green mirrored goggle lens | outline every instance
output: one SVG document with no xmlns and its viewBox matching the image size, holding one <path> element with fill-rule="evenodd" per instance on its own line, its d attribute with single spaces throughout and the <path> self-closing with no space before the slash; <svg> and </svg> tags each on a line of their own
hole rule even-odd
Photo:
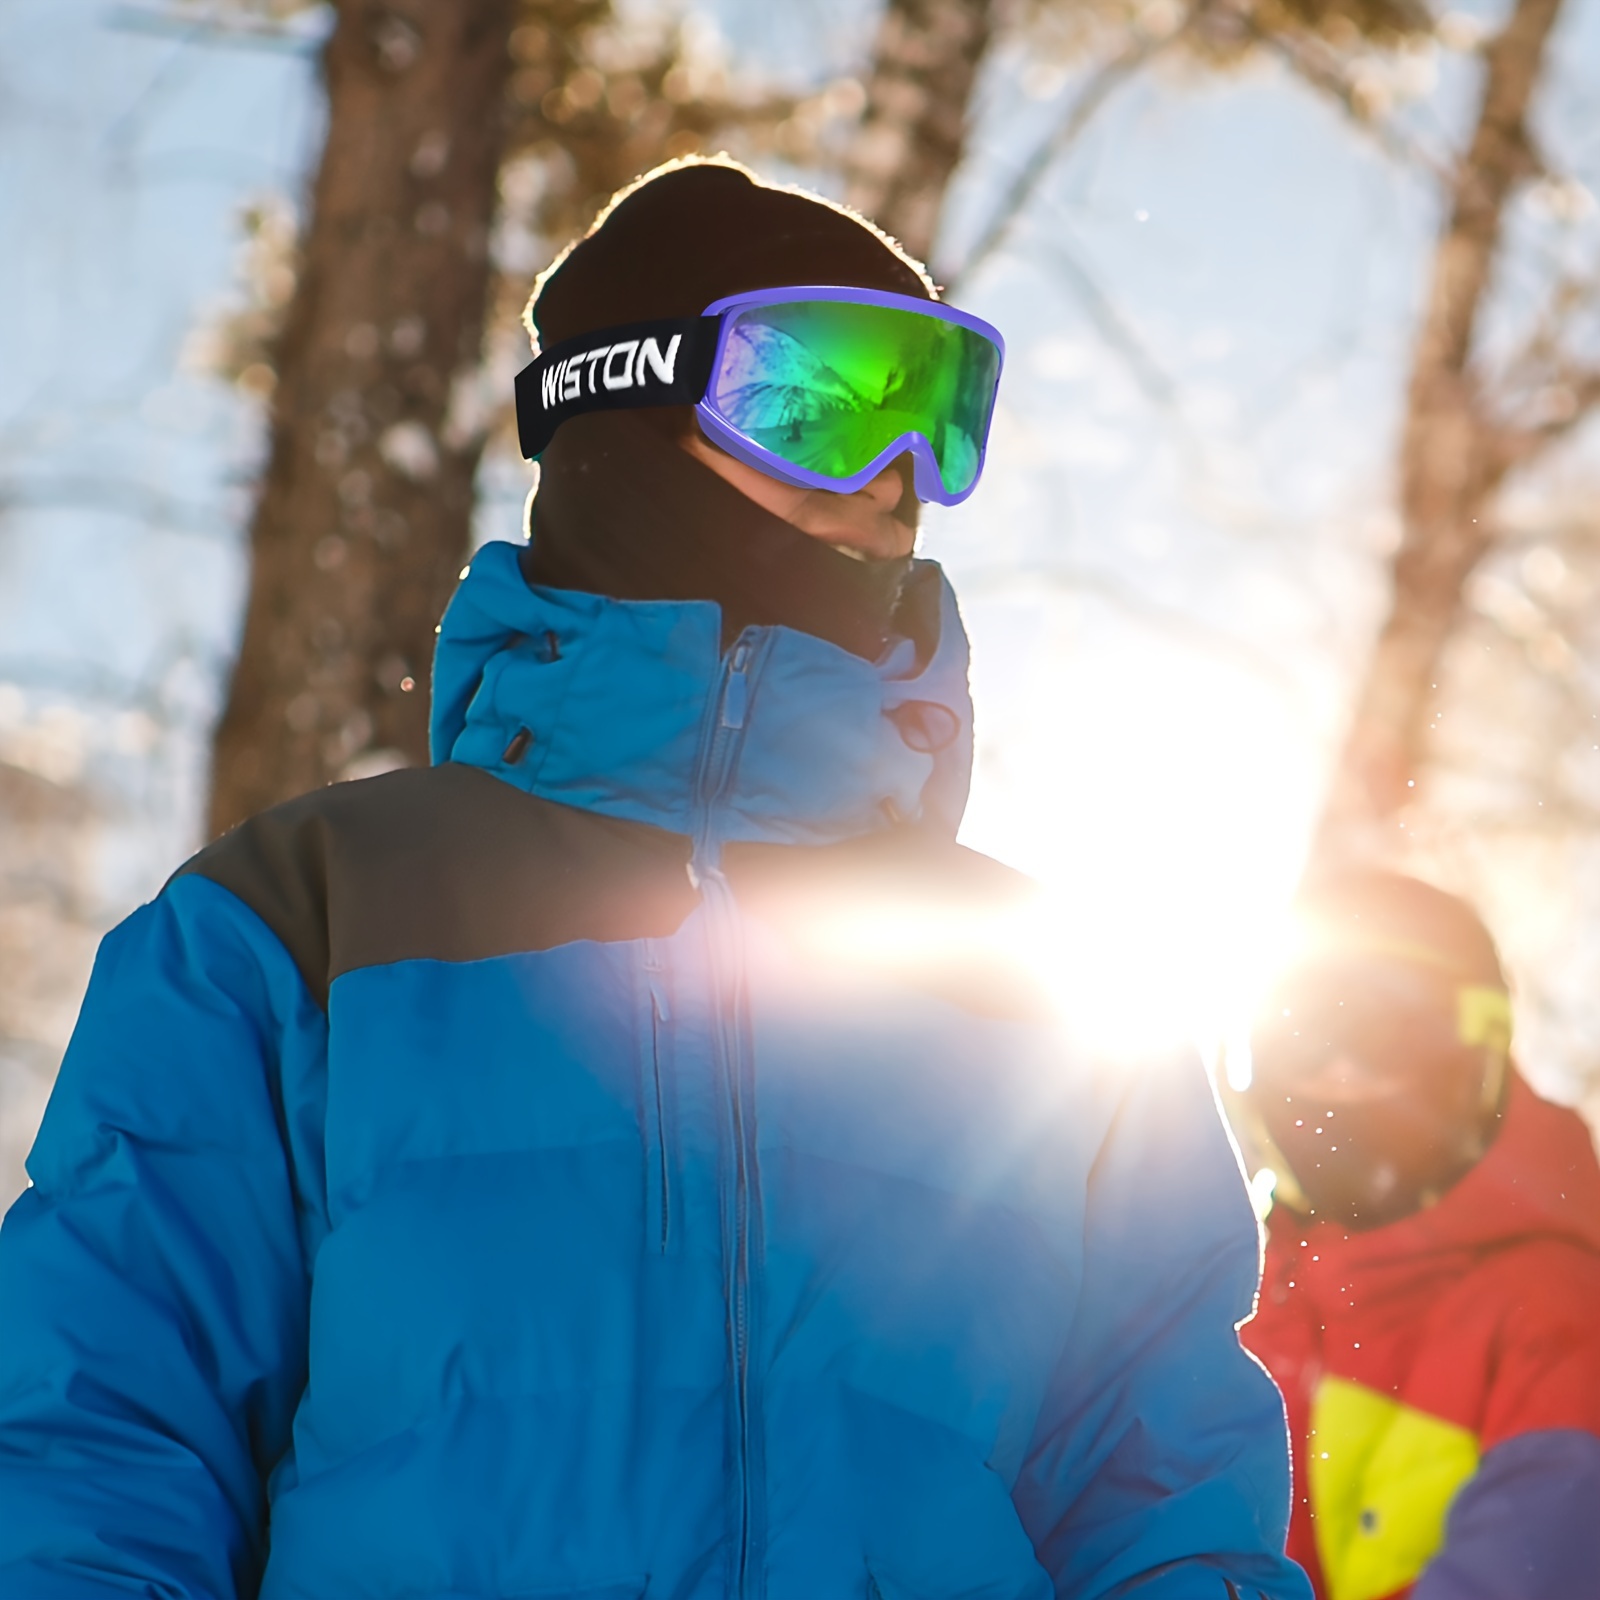
<svg viewBox="0 0 1600 1600">
<path fill-rule="evenodd" d="M 999 373 L 1000 353 L 984 335 L 959 324 L 894 307 L 840 302 L 802 301 L 744 308 L 732 313 L 720 364 L 707 397 L 729 424 L 769 452 L 801 469 L 841 480 L 857 474 L 905 433 L 920 433 L 931 446 L 945 491 L 958 496 L 972 485 L 980 469 Z"/>
</svg>

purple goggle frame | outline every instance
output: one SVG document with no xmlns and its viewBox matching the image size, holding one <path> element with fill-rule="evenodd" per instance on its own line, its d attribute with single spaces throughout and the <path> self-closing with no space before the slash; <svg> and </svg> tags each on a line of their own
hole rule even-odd
<svg viewBox="0 0 1600 1600">
<path fill-rule="evenodd" d="M 538 457 L 562 421 L 587 411 L 693 404 L 702 433 L 725 452 L 770 476 L 799 486 L 849 494 L 867 485 L 901 454 L 911 454 L 918 499 L 951 506 L 967 499 L 980 479 L 1004 350 L 1004 339 L 990 323 L 947 305 L 887 291 L 809 284 L 752 291 L 715 300 L 698 318 L 665 319 L 589 333 L 546 350 L 517 377 L 518 424 L 524 456 Z M 754 324 L 779 335 L 753 357 L 760 388 L 804 394 L 813 383 L 847 399 L 831 409 L 835 428 L 849 433 L 852 414 L 857 418 L 856 458 L 869 457 L 849 472 L 828 473 L 805 465 L 764 444 L 719 405 L 719 382 L 730 359 L 728 346 Z M 882 419 L 840 376 L 854 371 L 884 394 L 897 378 L 896 411 L 913 421 L 882 442 Z M 809 327 L 780 310 L 807 304 L 883 308 L 906 318 L 889 325 L 819 313 Z M 952 459 L 946 463 L 963 481 L 948 489 L 938 454 L 941 443 Z M 946 325 L 928 336 L 925 350 L 915 350 L 917 323 Z M 866 333 L 873 350 L 851 349 L 855 333 Z M 748 314 L 766 309 L 781 313 L 765 325 Z M 890 345 L 899 363 L 888 363 Z M 957 328 L 970 337 L 951 338 Z"/>
</svg>

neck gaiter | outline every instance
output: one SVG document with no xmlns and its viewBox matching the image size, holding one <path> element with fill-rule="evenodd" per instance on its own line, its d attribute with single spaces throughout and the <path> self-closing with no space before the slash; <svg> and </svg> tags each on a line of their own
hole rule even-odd
<svg viewBox="0 0 1600 1600">
<path fill-rule="evenodd" d="M 647 412 L 587 415 L 567 422 L 541 459 L 541 483 L 533 503 L 531 541 L 520 562 L 527 582 L 632 600 L 706 600 L 721 606 L 724 648 L 749 625 L 783 625 L 820 637 L 870 661 L 883 651 L 912 561 L 855 561 L 763 509 L 682 449 L 672 438 L 670 421 Z M 916 503 L 908 492 L 901 506 L 914 516 Z"/>
</svg>

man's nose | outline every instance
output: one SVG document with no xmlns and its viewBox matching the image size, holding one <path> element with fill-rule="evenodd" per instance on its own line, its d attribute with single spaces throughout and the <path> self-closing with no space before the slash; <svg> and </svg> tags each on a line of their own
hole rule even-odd
<svg viewBox="0 0 1600 1600">
<path fill-rule="evenodd" d="M 905 488 L 905 483 L 897 463 L 892 463 L 855 493 L 869 499 L 877 509 L 891 512 L 899 503 Z"/>
</svg>

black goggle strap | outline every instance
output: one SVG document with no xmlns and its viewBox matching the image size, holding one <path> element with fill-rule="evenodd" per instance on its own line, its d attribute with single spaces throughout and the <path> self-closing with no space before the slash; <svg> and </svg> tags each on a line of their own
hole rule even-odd
<svg viewBox="0 0 1600 1600">
<path fill-rule="evenodd" d="M 548 446 L 561 423 L 587 412 L 697 404 L 709 384 L 721 321 L 721 316 L 655 320 L 591 332 L 547 349 L 517 375 L 515 388 L 519 443 L 524 458 L 536 459 Z"/>
</svg>

